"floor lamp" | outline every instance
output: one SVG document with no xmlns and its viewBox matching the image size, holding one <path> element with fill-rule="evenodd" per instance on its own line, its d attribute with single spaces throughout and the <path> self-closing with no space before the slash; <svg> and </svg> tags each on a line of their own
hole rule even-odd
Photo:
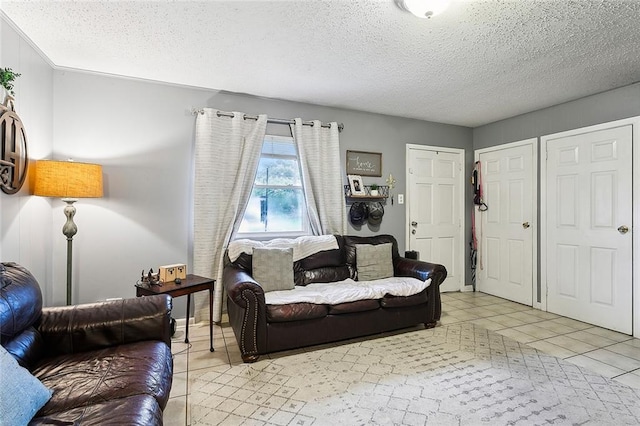
<svg viewBox="0 0 640 426">
<path fill-rule="evenodd" d="M 73 220 L 76 210 L 73 204 L 79 198 L 99 198 L 103 196 L 102 166 L 95 164 L 68 161 L 36 160 L 34 194 L 40 196 L 61 198 L 67 204 L 64 209 L 64 213 L 67 219 L 62 231 L 67 238 L 67 257 L 66 296 L 67 306 L 72 304 L 72 249 L 73 237 L 77 232 L 77 227 Z"/>
</svg>

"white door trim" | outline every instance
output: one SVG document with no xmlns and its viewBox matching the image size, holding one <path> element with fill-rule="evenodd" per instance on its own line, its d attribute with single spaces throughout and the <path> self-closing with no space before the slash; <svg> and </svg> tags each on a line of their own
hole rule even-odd
<svg viewBox="0 0 640 426">
<path fill-rule="evenodd" d="M 461 243 L 457 253 L 460 257 L 462 273 L 464 277 L 461 283 L 460 291 L 465 291 L 465 286 L 467 265 L 466 261 L 465 252 L 466 243 L 465 236 L 465 214 L 466 210 L 465 197 L 465 150 L 458 148 L 439 147 L 426 145 L 414 144 L 406 144 L 405 154 L 405 178 L 407 194 L 408 194 L 408 183 L 410 182 L 409 169 L 410 160 L 409 155 L 411 149 L 415 149 L 427 151 L 435 151 L 451 153 L 460 155 L 460 165 L 461 169 L 459 175 L 459 183 L 460 187 L 459 196 L 460 210 L 459 225 L 459 240 Z M 406 245 L 408 248 L 410 241 L 410 209 L 411 197 L 406 197 L 405 214 L 405 237 Z"/>
<path fill-rule="evenodd" d="M 532 297 L 533 303 L 532 307 L 538 309 L 547 309 L 537 300 L 538 278 L 538 210 L 537 211 L 538 204 L 537 200 L 538 188 L 538 158 L 539 154 L 538 147 L 538 138 L 531 138 L 523 140 L 480 149 L 474 151 L 474 161 L 478 161 L 481 154 L 506 149 L 530 145 L 532 146 L 532 196 L 533 194 L 532 207 L 533 213 L 531 218 L 532 238 Z M 475 214 L 476 209 L 474 208 L 472 214 Z M 546 298 L 541 297 L 541 300 L 545 300 L 546 304 Z"/>
<path fill-rule="evenodd" d="M 602 130 L 628 125 L 632 125 L 633 167 L 632 175 L 633 210 L 632 214 L 633 220 L 632 229 L 635 231 L 635 225 L 640 223 L 640 174 L 640 149 L 634 147 L 640 142 L 640 116 L 629 118 L 557 133 L 541 136 L 540 141 L 540 213 L 540 246 L 543 251 L 547 246 L 546 230 L 548 225 L 546 216 L 547 200 L 546 186 L 547 182 L 547 163 L 546 158 L 548 141 L 561 137 L 575 136 L 579 134 Z M 633 323 L 633 337 L 640 337 L 640 278 L 639 274 L 640 268 L 640 231 L 633 233 L 633 242 L 632 246 L 633 254 L 633 301 L 632 305 Z M 546 277 L 547 273 L 546 256 L 540 256 L 540 277 L 542 309 L 546 310 L 547 281 Z"/>
</svg>

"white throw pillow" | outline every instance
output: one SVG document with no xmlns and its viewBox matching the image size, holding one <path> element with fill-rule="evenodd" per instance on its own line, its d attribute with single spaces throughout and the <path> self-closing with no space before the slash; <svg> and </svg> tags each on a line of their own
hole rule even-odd
<svg viewBox="0 0 640 426">
<path fill-rule="evenodd" d="M 376 245 L 364 244 L 356 244 L 356 260 L 357 276 L 359 281 L 368 281 L 392 277 L 394 274 L 392 256 L 392 243 L 385 243 Z"/>
<path fill-rule="evenodd" d="M 290 290 L 294 288 L 293 257 L 293 248 L 282 249 L 278 248 L 253 248 L 252 262 L 253 278 L 258 282 L 265 292 L 281 290 Z"/>
</svg>

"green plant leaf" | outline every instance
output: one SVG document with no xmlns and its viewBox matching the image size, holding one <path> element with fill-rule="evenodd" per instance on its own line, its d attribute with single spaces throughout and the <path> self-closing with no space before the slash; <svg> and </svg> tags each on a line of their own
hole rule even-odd
<svg viewBox="0 0 640 426">
<path fill-rule="evenodd" d="M 13 81 L 15 81 L 16 78 L 21 76 L 21 74 L 15 72 L 10 68 L 0 68 L 0 85 L 4 87 L 11 95 L 15 96 Z"/>
</svg>

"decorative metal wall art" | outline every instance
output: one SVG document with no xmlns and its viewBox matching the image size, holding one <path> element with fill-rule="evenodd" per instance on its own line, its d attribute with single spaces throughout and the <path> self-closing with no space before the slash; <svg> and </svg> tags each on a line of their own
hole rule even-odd
<svg viewBox="0 0 640 426">
<path fill-rule="evenodd" d="M 4 104 L 0 105 L 0 145 L 1 149 L 0 166 L 0 189 L 7 194 L 14 194 L 20 190 L 26 178 L 29 161 L 27 147 L 27 136 L 22 121 L 15 111 L 14 98 L 7 94 Z"/>
</svg>

